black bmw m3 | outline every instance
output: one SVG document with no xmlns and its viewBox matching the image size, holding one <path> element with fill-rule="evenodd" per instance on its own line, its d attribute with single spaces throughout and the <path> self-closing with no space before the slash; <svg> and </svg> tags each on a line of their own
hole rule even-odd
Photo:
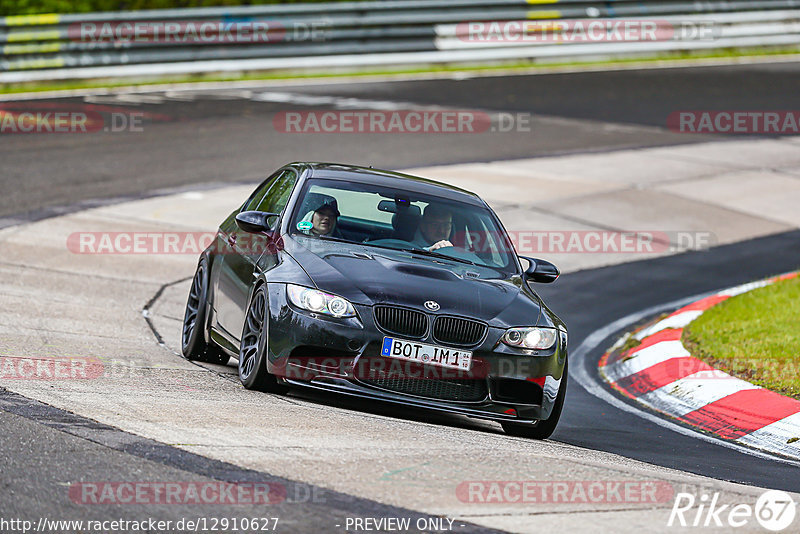
<svg viewBox="0 0 800 534">
<path fill-rule="evenodd" d="M 231 356 L 238 359 L 239 378 L 246 388 L 281 393 L 292 387 L 317 388 L 362 397 L 498 421 L 509 434 L 542 439 L 550 436 L 559 421 L 567 386 L 567 331 L 564 324 L 543 302 L 528 284 L 553 282 L 560 272 L 545 260 L 517 257 L 509 236 L 492 210 L 477 195 L 448 185 L 400 173 L 339 164 L 291 163 L 271 175 L 221 224 L 214 241 L 201 255 L 188 298 L 182 332 L 182 348 L 185 358 L 225 364 Z"/>
</svg>

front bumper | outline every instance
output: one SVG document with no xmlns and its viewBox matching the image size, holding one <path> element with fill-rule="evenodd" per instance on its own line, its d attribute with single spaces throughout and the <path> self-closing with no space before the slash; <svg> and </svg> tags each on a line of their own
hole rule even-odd
<svg viewBox="0 0 800 534">
<path fill-rule="evenodd" d="M 348 319 L 337 319 L 297 309 L 286 301 L 285 284 L 269 284 L 268 370 L 285 384 L 339 392 L 344 394 L 485 419 L 523 423 L 532 423 L 549 417 L 562 381 L 567 350 L 559 340 L 551 350 L 526 353 L 506 346 L 499 341 L 505 329 L 490 327 L 483 341 L 476 346 L 460 349 L 473 351 L 472 369 L 466 373 L 379 356 L 384 336 L 400 337 L 380 330 L 375 323 L 370 306 L 354 305 L 359 316 Z M 443 345 L 428 338 L 414 341 L 430 344 Z"/>
</svg>

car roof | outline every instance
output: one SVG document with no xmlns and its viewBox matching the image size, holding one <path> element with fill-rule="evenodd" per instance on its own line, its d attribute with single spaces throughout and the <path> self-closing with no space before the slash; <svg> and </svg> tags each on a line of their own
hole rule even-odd
<svg viewBox="0 0 800 534">
<path fill-rule="evenodd" d="M 415 193 L 425 194 L 468 203 L 481 206 L 486 206 L 485 202 L 475 193 L 450 185 L 425 178 L 398 172 L 346 164 L 313 162 L 296 162 L 290 165 L 307 167 L 311 172 L 306 178 L 318 178 L 376 185 L 400 189 Z"/>
</svg>

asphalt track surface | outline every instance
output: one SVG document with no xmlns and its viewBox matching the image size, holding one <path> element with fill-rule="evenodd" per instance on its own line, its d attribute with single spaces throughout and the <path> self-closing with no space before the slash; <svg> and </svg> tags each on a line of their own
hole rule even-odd
<svg viewBox="0 0 800 534">
<path fill-rule="evenodd" d="M 345 525 L 348 517 L 406 517 L 413 523 L 431 517 L 424 514 L 261 473 L 190 453 L 118 430 L 0 389 L 0 456 L 4 466 L 3 475 L 7 485 L 25 489 L 23 495 L 6 495 L 0 507 L 0 514 L 6 519 L 16 517 L 37 522 L 38 518 L 79 518 L 83 520 L 113 520 L 141 521 L 148 517 L 176 523 L 183 519 L 212 518 L 279 518 L 277 531 L 311 532 L 317 529 L 326 530 Z M 76 480 L 85 477 L 95 480 L 126 480 L 147 479 L 155 481 L 179 480 L 199 484 L 219 482 L 242 484 L 267 484 L 276 489 L 273 504 L 239 504 L 234 507 L 226 504 L 176 506 L 168 504 L 82 506 L 78 517 L 72 504 L 63 498 L 63 480 Z M 495 532 L 490 529 L 459 521 L 453 523 L 453 530 L 460 533 Z M 54 532 L 74 530 L 52 528 Z M 194 530 L 172 528 L 158 530 Z M 129 531 L 115 528 L 107 531 Z"/>
<path fill-rule="evenodd" d="M 11 222 L 36 219 L 97 202 L 144 196 L 165 188 L 195 187 L 210 183 L 253 181 L 288 160 L 337 160 L 393 168 L 520 157 L 705 141 L 714 137 L 677 135 L 664 129 L 665 119 L 672 111 L 690 109 L 797 109 L 800 64 L 788 64 L 485 78 L 281 87 L 278 91 L 441 105 L 456 109 L 484 109 L 531 112 L 541 116 L 528 134 L 459 135 L 432 137 L 423 135 L 287 135 L 275 131 L 270 121 L 278 110 L 314 108 L 235 97 L 201 95 L 191 100 L 136 104 L 134 108 L 170 116 L 172 120 L 148 124 L 144 132 L 77 135 L 1 136 L 3 196 L 0 200 L 0 216 Z M 171 479 L 165 470 L 179 470 L 220 480 L 264 476 L 200 457 L 106 428 L 96 428 L 88 421 L 5 392 L 0 397 L 0 457 L 5 478 L 31 480 L 30 497 L 14 515 L 57 515 L 56 481 L 71 470 L 93 470 L 95 480 L 117 478 L 127 472 L 140 478 Z M 565 275 L 553 286 L 538 288 L 550 305 L 569 325 L 571 346 L 576 348 L 585 337 L 613 320 L 648 307 L 800 267 L 797 231 L 719 248 Z M 552 439 L 720 479 L 800 492 L 797 467 L 756 457 L 677 433 L 601 402 L 572 379 L 561 423 Z M 300 525 L 312 525 L 321 516 L 332 513 L 390 515 L 397 510 L 375 502 L 338 495 L 322 504 L 280 513 Z M 572 362 L 596 376 L 596 361 L 615 336 L 611 335 L 581 360 Z M 80 99 L 58 100 L 59 105 L 84 103 Z M 184 512 L 165 509 L 163 518 Z"/>
<path fill-rule="evenodd" d="M 733 67 L 649 70 L 374 83 L 301 84 L 269 90 L 312 95 L 325 95 L 442 106 L 460 110 L 486 110 L 533 113 L 529 132 L 478 134 L 377 135 L 365 134 L 287 134 L 276 131 L 271 120 L 281 110 L 331 109 L 326 105 L 306 106 L 236 98 L 236 91 L 202 95 L 193 100 L 168 99 L 158 103 L 121 103 L 113 99 L 93 101 L 128 110 L 156 113 L 170 117 L 165 122 L 145 123 L 144 132 L 73 135 L 2 135 L 4 195 L 0 199 L 0 217 L 14 215 L 38 218 L 83 201 L 139 194 L 150 190 L 207 183 L 254 181 L 288 161 L 341 161 L 387 168 L 403 168 L 423 166 L 708 141 L 715 136 L 676 134 L 666 129 L 666 119 L 673 111 L 697 109 L 796 109 L 796 87 L 800 75 L 796 63 Z M 83 98 L 55 100 L 65 109 L 81 109 Z M 29 110 L 50 110 L 46 101 L 28 102 Z"/>
</svg>

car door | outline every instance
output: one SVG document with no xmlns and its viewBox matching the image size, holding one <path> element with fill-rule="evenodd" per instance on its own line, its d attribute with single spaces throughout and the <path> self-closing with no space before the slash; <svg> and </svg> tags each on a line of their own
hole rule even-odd
<svg viewBox="0 0 800 534">
<path fill-rule="evenodd" d="M 257 274 L 256 266 L 263 254 L 270 254 L 261 242 L 239 228 L 235 223 L 229 229 L 227 237 L 228 253 L 223 255 L 217 289 L 216 297 L 217 325 L 234 340 L 238 342 L 242 328 L 251 287 Z M 275 179 L 265 185 L 263 193 L 259 190 L 242 209 L 242 211 L 252 210 L 282 214 L 297 180 L 297 172 L 293 169 L 283 169 Z M 267 265 L 275 263 L 261 262 Z M 279 221 L 273 223 L 278 227 Z"/>
</svg>

